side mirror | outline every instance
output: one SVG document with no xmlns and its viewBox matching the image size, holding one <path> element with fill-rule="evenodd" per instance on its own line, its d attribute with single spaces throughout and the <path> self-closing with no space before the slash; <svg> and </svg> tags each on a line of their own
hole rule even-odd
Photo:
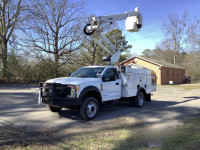
<svg viewBox="0 0 200 150">
<path fill-rule="evenodd" d="M 70 76 L 72 74 L 70 73 L 67 75 Z"/>
<path fill-rule="evenodd" d="M 102 74 L 98 73 L 95 75 L 99 78 L 102 76 L 100 75 Z"/>
</svg>

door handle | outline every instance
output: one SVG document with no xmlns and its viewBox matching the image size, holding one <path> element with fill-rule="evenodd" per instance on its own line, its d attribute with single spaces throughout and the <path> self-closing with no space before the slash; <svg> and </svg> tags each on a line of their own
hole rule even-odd
<svg viewBox="0 0 200 150">
<path fill-rule="evenodd" d="M 116 85 L 119 85 L 119 83 L 116 83 Z"/>
</svg>

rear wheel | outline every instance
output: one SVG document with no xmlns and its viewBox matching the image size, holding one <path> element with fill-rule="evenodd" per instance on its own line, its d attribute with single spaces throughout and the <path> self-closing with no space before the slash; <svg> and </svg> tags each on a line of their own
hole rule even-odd
<svg viewBox="0 0 200 150">
<path fill-rule="evenodd" d="M 130 101 L 130 105 L 136 107 L 142 107 L 144 103 L 145 97 L 143 93 L 144 92 L 140 92 L 136 95 L 138 96 L 133 97 Z"/>
<path fill-rule="evenodd" d="M 91 120 L 95 118 L 99 110 L 99 105 L 97 100 L 95 99 L 97 98 L 92 97 L 89 97 L 85 98 L 80 108 L 80 113 L 81 117 L 85 120 Z"/>
<path fill-rule="evenodd" d="M 49 111 L 54 112 L 60 112 L 62 108 L 58 107 L 51 106 L 47 104 L 48 105 L 46 105 Z"/>
</svg>

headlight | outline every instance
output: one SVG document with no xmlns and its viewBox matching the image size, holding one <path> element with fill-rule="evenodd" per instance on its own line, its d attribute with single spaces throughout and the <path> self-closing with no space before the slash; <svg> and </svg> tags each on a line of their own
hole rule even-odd
<svg viewBox="0 0 200 150">
<path fill-rule="evenodd" d="M 78 85 L 76 85 L 76 94 L 79 92 L 80 86 Z"/>
<path fill-rule="evenodd" d="M 78 93 L 79 89 L 80 89 L 79 85 L 69 85 L 67 86 L 71 88 L 70 96 L 69 94 L 68 97 L 70 98 L 75 98 L 77 93 Z"/>
</svg>

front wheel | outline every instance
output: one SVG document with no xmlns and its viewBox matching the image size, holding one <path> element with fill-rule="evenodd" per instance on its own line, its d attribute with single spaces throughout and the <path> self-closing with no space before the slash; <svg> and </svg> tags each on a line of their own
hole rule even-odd
<svg viewBox="0 0 200 150">
<path fill-rule="evenodd" d="M 136 97 L 132 98 L 130 101 L 130 105 L 136 107 L 142 107 L 144 103 L 145 97 L 143 93 L 144 92 L 139 92 Z"/>
<path fill-rule="evenodd" d="M 51 106 L 47 104 L 46 107 L 47 105 L 48 110 L 50 110 L 52 112 L 60 112 L 62 108 L 58 107 Z"/>
<path fill-rule="evenodd" d="M 92 97 L 88 97 L 84 99 L 82 104 L 80 108 L 80 113 L 81 117 L 85 120 L 91 120 L 95 118 L 99 110 L 99 105 L 97 100 L 95 99 L 97 98 Z"/>
</svg>

